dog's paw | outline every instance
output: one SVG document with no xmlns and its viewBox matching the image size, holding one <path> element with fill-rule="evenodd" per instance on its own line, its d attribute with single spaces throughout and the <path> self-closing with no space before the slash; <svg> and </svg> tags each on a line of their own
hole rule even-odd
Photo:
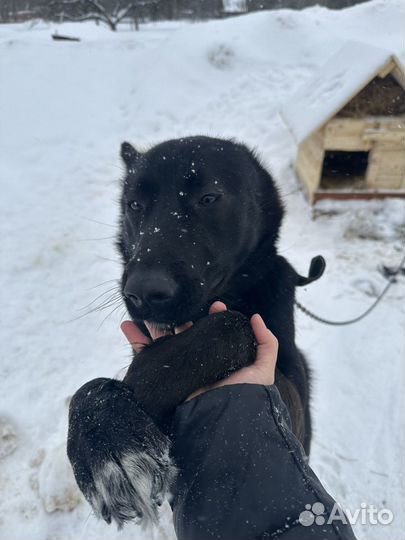
<svg viewBox="0 0 405 540">
<path fill-rule="evenodd" d="M 162 503 L 167 493 L 175 472 L 168 456 L 152 456 L 147 452 L 128 452 L 117 458 L 105 462 L 93 472 L 94 478 L 94 486 L 89 498 L 91 505 L 98 516 L 103 518 L 107 523 L 116 522 L 119 528 L 129 521 L 134 520 L 144 525 L 157 524 L 158 520 L 158 508 Z"/>
<path fill-rule="evenodd" d="M 108 379 L 96 379 L 86 384 L 76 392 L 71 401 L 69 418 L 68 455 L 72 465 L 77 483 L 96 514 L 108 523 L 115 521 L 120 529 L 128 521 L 134 520 L 145 526 L 158 523 L 158 508 L 166 497 L 176 474 L 176 468 L 169 455 L 170 447 L 170 439 L 160 431 L 154 423 L 136 402 L 130 389 L 119 381 Z"/>
</svg>

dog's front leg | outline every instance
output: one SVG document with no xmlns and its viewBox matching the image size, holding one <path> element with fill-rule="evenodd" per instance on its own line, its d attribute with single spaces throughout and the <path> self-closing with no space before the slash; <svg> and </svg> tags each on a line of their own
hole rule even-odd
<svg viewBox="0 0 405 540">
<path fill-rule="evenodd" d="M 124 379 L 125 383 L 133 390 L 135 398 L 163 431 L 169 432 L 171 419 L 176 407 L 183 402 L 195 391 L 213 384 L 237 370 L 254 362 L 256 352 L 254 336 L 248 319 L 238 312 L 227 311 L 211 315 L 199 320 L 189 329 L 177 335 L 163 337 L 143 349 L 134 359 Z"/>
<path fill-rule="evenodd" d="M 143 525 L 156 523 L 158 518 L 158 507 L 168 493 L 176 473 L 176 469 L 170 458 L 170 439 L 164 435 L 135 400 L 133 393 L 124 383 L 116 380 L 100 378 L 87 383 L 76 392 L 71 401 L 69 415 L 69 427 L 67 451 L 78 485 L 97 516 L 104 519 L 108 523 L 115 521 L 120 529 L 126 521 L 136 520 Z"/>
</svg>

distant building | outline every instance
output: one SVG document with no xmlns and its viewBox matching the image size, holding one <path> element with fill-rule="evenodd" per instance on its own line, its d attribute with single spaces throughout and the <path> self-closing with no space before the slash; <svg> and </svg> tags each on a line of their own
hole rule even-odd
<svg viewBox="0 0 405 540">
<path fill-rule="evenodd" d="M 388 51 L 359 42 L 348 42 L 283 106 L 281 113 L 298 145 L 298 154 L 295 165 L 296 172 L 311 203 L 326 198 L 344 198 L 405 197 L 405 73 L 398 59 Z"/>
<path fill-rule="evenodd" d="M 247 12 L 247 0 L 223 0 L 223 9 L 224 13 L 229 14 L 234 14 L 243 13 Z"/>
</svg>

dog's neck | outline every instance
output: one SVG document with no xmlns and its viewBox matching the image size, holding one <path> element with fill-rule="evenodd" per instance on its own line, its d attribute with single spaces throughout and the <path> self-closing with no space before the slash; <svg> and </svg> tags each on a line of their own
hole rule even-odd
<svg viewBox="0 0 405 540">
<path fill-rule="evenodd" d="M 296 384 L 301 396 L 304 390 L 300 386 L 300 381 L 302 377 L 300 365 L 296 362 L 297 354 L 300 354 L 295 343 L 294 304 L 297 273 L 287 260 L 278 255 L 272 256 L 260 267 L 261 273 L 253 272 L 248 279 L 242 276 L 243 269 L 234 278 L 238 284 L 245 279 L 247 284 L 243 289 L 241 295 L 237 297 L 226 293 L 221 297 L 229 308 L 241 312 L 249 317 L 256 313 L 260 314 L 268 327 L 279 340 L 279 349 L 277 366 L 280 371 Z M 230 292 L 232 284 L 230 281 Z"/>
<path fill-rule="evenodd" d="M 269 328 L 276 334 L 284 336 L 286 343 L 294 344 L 295 333 L 294 322 L 294 310 L 295 288 L 298 274 L 288 261 L 277 254 L 275 246 L 270 244 L 259 258 L 253 257 L 246 261 L 234 274 L 225 287 L 220 299 L 224 301 L 230 308 L 241 312 L 248 316 L 258 313 L 262 316 Z M 238 296 L 234 295 L 231 291 L 238 291 Z"/>
</svg>

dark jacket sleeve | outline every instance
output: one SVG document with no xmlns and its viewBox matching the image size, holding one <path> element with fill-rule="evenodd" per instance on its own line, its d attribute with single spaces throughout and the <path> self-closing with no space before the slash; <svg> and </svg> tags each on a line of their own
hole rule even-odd
<svg viewBox="0 0 405 540">
<path fill-rule="evenodd" d="M 328 518 L 335 502 L 325 490 L 317 477 L 308 465 L 302 447 L 291 431 L 289 415 L 276 387 L 247 384 L 239 384 L 211 390 L 178 407 L 175 415 L 173 455 L 179 468 L 179 475 L 174 487 L 172 504 L 175 530 L 178 538 L 182 540 L 207 540 L 211 539 L 232 540 L 268 539 L 277 538 L 296 540 L 351 540 L 355 538 L 350 525 L 343 524 L 341 519 L 328 525 Z M 307 510 L 315 503 L 322 503 L 324 510 L 323 514 L 318 514 L 318 523 L 310 523 L 316 516 Z M 323 507 L 316 505 L 317 512 Z"/>
</svg>

